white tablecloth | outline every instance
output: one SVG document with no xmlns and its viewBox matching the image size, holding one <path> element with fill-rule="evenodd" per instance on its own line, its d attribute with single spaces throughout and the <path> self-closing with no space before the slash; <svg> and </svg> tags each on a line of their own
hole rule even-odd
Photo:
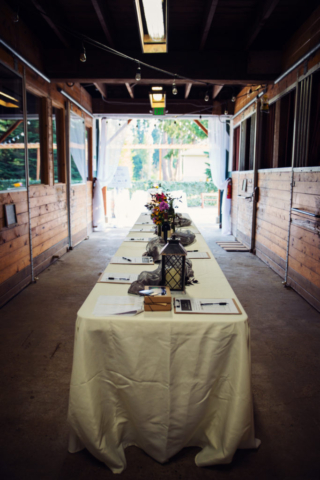
<svg viewBox="0 0 320 480">
<path fill-rule="evenodd" d="M 127 295 L 128 285 L 97 283 L 78 313 L 75 332 L 74 354 L 68 417 L 70 428 L 69 452 L 73 453 L 85 447 L 115 473 L 121 473 L 126 466 L 124 447 L 135 444 L 156 460 L 163 463 L 186 446 L 198 446 L 202 448 L 195 460 L 198 467 L 222 463 L 230 463 L 237 448 L 256 448 L 260 442 L 255 438 L 254 431 L 250 365 L 250 336 L 247 316 L 215 259 L 208 260 L 193 260 L 194 271 L 199 284 L 187 288 L 188 295 L 197 298 L 235 298 L 242 311 L 242 315 L 178 315 L 173 312 L 145 312 L 133 317 L 93 317 L 92 313 L 99 295 Z M 116 255 L 141 255 L 144 251 L 145 243 L 123 243 Z M 136 265 L 109 265 L 106 270 L 122 273 L 139 273 L 143 267 Z M 203 237 L 197 233 L 197 242 L 190 249 L 209 251 Z M 153 270 L 156 266 L 146 266 L 145 270 Z M 137 232 L 129 235 L 141 235 Z"/>
</svg>

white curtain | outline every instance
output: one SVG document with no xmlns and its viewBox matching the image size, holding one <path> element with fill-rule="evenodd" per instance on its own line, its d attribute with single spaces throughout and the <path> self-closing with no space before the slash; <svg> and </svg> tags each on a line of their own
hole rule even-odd
<svg viewBox="0 0 320 480">
<path fill-rule="evenodd" d="M 85 126 L 83 118 L 77 115 L 72 112 L 70 119 L 70 153 L 82 178 L 83 182 L 86 182 L 87 176 L 86 172 L 85 149 Z"/>
<path fill-rule="evenodd" d="M 213 117 L 209 119 L 209 130 L 210 162 L 212 178 L 214 184 L 219 190 L 224 191 L 226 189 L 228 181 L 226 177 L 226 167 L 227 155 L 229 151 L 230 139 L 225 121 L 221 121 L 219 117 Z M 223 193 L 222 210 L 222 234 L 227 235 L 231 235 L 231 199 L 226 199 L 226 191 Z"/>
<path fill-rule="evenodd" d="M 101 131 L 99 149 L 99 156 L 97 178 L 95 184 L 93 202 L 93 225 L 95 231 L 103 230 L 105 226 L 105 219 L 103 197 L 102 192 L 102 188 L 110 184 L 118 167 L 121 152 L 127 131 L 127 120 L 125 122 L 113 119 L 102 119 L 101 124 Z"/>
</svg>

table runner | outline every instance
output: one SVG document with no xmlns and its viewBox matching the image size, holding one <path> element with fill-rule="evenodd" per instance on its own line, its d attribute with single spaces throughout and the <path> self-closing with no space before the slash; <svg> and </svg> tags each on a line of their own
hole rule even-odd
<svg viewBox="0 0 320 480">
<path fill-rule="evenodd" d="M 68 419 L 71 430 L 68 450 L 73 453 L 85 447 L 115 473 L 120 473 L 126 468 L 125 447 L 135 444 L 160 463 L 164 463 L 184 447 L 197 446 L 202 448 L 195 460 L 198 467 L 222 463 L 230 463 L 237 448 L 256 448 L 260 442 L 255 438 L 251 386 L 250 351 L 250 335 L 247 316 L 232 289 L 214 258 L 206 260 L 193 260 L 194 271 L 199 284 L 187 288 L 188 295 L 195 298 L 235 298 L 242 311 L 241 315 L 231 315 L 227 317 L 220 315 L 177 315 L 172 312 L 144 312 L 135 317 L 118 317 L 98 318 L 91 315 L 99 295 L 126 295 L 128 285 L 121 285 L 97 283 L 79 311 L 76 323 L 73 365 L 70 392 Z M 140 243 L 122 243 L 116 255 L 142 255 L 145 246 Z M 134 265 L 109 265 L 105 271 L 139 273 L 142 266 Z M 209 251 L 203 237 L 197 233 L 194 248 L 200 251 Z M 139 232 L 131 232 L 130 236 L 140 236 Z M 145 270 L 153 270 L 155 266 L 145 266 Z"/>
</svg>

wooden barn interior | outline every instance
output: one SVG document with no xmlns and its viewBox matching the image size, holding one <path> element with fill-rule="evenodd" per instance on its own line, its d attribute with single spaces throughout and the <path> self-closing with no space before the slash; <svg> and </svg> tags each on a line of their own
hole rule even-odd
<svg viewBox="0 0 320 480">
<path fill-rule="evenodd" d="M 143 0 L 44 0 L 0 1 L 0 117 L 8 121 L 8 128 L 0 133 L 0 324 L 1 392 L 0 476 L 6 479 L 53 479 L 112 478 L 113 472 L 87 449 L 69 454 L 67 416 L 76 314 L 128 233 L 122 228 L 104 233 L 93 231 L 93 200 L 94 166 L 97 148 L 97 123 L 99 118 L 121 116 L 125 121 L 150 115 L 149 91 L 153 84 L 166 88 L 166 117 L 171 118 L 191 117 L 199 123 L 213 116 L 229 121 L 232 148 L 226 175 L 232 179 L 231 223 L 233 236 L 222 236 L 220 229 L 206 223 L 200 231 L 248 315 L 251 331 L 251 371 L 256 437 L 262 441 L 259 450 L 237 450 L 231 463 L 199 467 L 193 462 L 200 446 L 188 446 L 162 465 L 133 444 L 126 449 L 127 466 L 122 479 L 277 479 L 318 480 L 320 476 L 319 446 L 320 436 L 319 386 L 320 307 L 320 8 L 317 0 L 166 0 L 166 42 L 155 46 L 141 35 L 137 7 Z M 84 124 L 87 181 L 74 184 L 70 164 L 70 124 L 73 120 Z M 18 186 L 8 188 L 3 180 L 5 152 L 14 144 L 7 141 L 14 132 L 17 138 L 14 148 L 19 150 L 22 165 L 12 165 L 25 177 Z M 248 252 L 225 252 L 215 242 L 239 240 Z M 28 140 L 28 125 L 35 119 L 39 120 L 39 137 Z M 27 171 L 31 154 L 37 161 L 36 171 Z M 15 204 L 15 222 L 8 224 L 11 204 Z M 137 68 L 141 68 L 141 80 L 136 80 Z M 140 212 L 132 212 L 132 225 Z M 171 93 L 173 81 L 179 92 Z"/>
</svg>

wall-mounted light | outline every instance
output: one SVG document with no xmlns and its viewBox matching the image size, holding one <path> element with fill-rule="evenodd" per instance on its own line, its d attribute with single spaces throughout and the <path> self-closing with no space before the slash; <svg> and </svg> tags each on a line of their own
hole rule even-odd
<svg viewBox="0 0 320 480">
<path fill-rule="evenodd" d="M 135 0 L 138 23 L 142 48 L 143 53 L 167 53 L 167 0 Z"/>
<path fill-rule="evenodd" d="M 165 108 L 166 104 L 166 94 L 162 87 L 160 86 L 153 86 L 150 93 L 149 94 L 150 103 L 153 110 L 153 114 L 156 115 L 164 115 Z"/>
</svg>

